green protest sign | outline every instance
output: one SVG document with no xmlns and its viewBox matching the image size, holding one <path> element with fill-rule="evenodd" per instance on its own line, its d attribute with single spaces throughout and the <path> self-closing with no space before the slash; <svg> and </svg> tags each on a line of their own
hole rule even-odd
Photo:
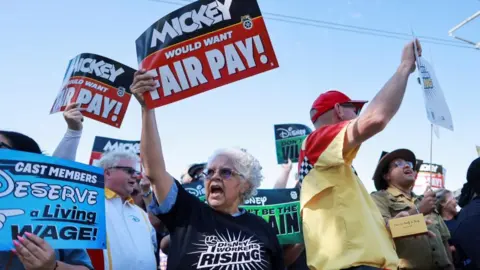
<svg viewBox="0 0 480 270">
<path fill-rule="evenodd" d="M 304 125 L 300 124 L 280 124 L 278 125 L 274 125 L 274 129 L 276 149 L 277 163 L 282 164 L 287 163 L 289 158 L 292 162 L 298 162 L 300 152 L 304 139 L 312 132 L 310 128 Z"/>
<path fill-rule="evenodd" d="M 299 193 L 299 189 L 259 189 L 257 195 L 244 202 L 242 207 L 249 212 L 261 217 L 274 228 L 277 234 L 280 244 L 288 244 L 303 243 L 302 225 L 300 213 Z"/>
<path fill-rule="evenodd" d="M 281 245 L 288 244 L 303 243 L 302 225 L 300 213 L 300 207 L 299 198 L 300 194 L 298 189 L 260 189 L 255 196 L 244 202 L 244 204 L 240 207 L 251 213 L 261 217 L 268 223 L 269 223 L 276 232 L 279 241 Z M 193 182 L 182 186 L 190 193 L 198 198 L 202 201 L 205 201 L 205 189 L 202 182 Z"/>
</svg>

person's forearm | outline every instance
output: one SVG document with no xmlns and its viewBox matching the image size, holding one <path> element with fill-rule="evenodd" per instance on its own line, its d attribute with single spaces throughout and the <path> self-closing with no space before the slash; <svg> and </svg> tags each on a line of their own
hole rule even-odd
<svg viewBox="0 0 480 270">
<path fill-rule="evenodd" d="M 157 200 L 159 203 L 163 202 L 169 191 L 173 182 L 170 176 L 166 171 L 165 160 L 164 162 L 163 152 L 159 135 L 156 122 L 155 114 L 154 110 L 142 109 L 142 124 L 141 147 L 141 155 L 146 174 L 152 182 Z"/>
<path fill-rule="evenodd" d="M 75 161 L 77 151 L 82 133 L 82 130 L 77 130 L 67 129 L 67 131 L 57 147 L 54 152 L 52 156 L 69 160 Z"/>
<path fill-rule="evenodd" d="M 366 109 L 364 113 L 366 115 L 370 115 L 384 118 L 381 120 L 385 123 L 388 123 L 393 117 L 397 112 L 402 102 L 405 93 L 406 87 L 410 73 L 408 65 L 403 62 L 399 67 L 395 73 L 374 98 Z"/>
<path fill-rule="evenodd" d="M 275 183 L 274 188 L 275 189 L 282 189 L 286 188 L 290 171 L 282 171 L 281 174 Z"/>
<path fill-rule="evenodd" d="M 57 270 L 90 270 L 87 267 L 78 265 L 72 265 L 68 264 L 58 261 L 58 267 L 54 269 Z"/>
</svg>

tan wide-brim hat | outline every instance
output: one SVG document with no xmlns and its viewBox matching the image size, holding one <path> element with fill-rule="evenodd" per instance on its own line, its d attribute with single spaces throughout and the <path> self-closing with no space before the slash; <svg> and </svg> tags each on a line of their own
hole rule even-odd
<svg viewBox="0 0 480 270">
<path fill-rule="evenodd" d="M 398 159 L 402 159 L 412 162 L 413 166 L 412 170 L 416 170 L 416 158 L 413 152 L 407 149 L 398 149 L 388 153 L 387 152 L 383 152 L 378 164 L 375 170 L 373 178 L 375 186 L 377 190 L 382 190 L 388 188 L 388 185 L 383 176 L 387 167 L 393 160 Z"/>
</svg>

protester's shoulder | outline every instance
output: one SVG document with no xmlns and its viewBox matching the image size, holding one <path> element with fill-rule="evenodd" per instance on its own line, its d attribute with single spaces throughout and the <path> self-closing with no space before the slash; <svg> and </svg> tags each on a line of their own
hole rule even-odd
<svg viewBox="0 0 480 270">
<path fill-rule="evenodd" d="M 326 125 L 319 128 L 312 132 L 308 137 L 310 139 L 318 139 L 322 138 L 327 140 L 335 138 L 342 130 L 342 129 L 350 123 L 350 121 L 343 121 L 335 124 L 327 125 Z"/>
<path fill-rule="evenodd" d="M 377 191 L 371 192 L 371 194 L 370 194 L 372 198 L 384 199 L 388 198 L 389 194 L 386 190 L 379 190 Z"/>
<path fill-rule="evenodd" d="M 328 149 L 328 147 L 338 140 L 344 140 L 343 136 L 338 136 L 349 122 L 350 121 L 344 121 L 336 124 L 323 126 L 317 129 L 309 135 L 306 139 L 302 148 L 310 159 L 315 158 L 321 154 Z"/>
<path fill-rule="evenodd" d="M 464 223 L 465 222 L 480 221 L 480 200 L 474 200 L 464 207 L 462 209 L 458 215 L 457 220 L 458 224 Z"/>
</svg>

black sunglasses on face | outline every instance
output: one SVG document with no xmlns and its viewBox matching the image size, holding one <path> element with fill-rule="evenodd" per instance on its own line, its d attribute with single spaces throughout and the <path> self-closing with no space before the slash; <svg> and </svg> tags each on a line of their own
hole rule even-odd
<svg viewBox="0 0 480 270">
<path fill-rule="evenodd" d="M 242 176 L 242 175 L 235 171 L 231 169 L 227 168 L 222 168 L 217 170 L 209 169 L 204 172 L 203 171 L 204 178 L 206 178 L 208 180 L 212 179 L 216 172 L 218 171 L 219 176 L 223 179 L 227 180 L 231 178 L 233 176 Z"/>
<path fill-rule="evenodd" d="M 3 142 L 0 142 L 0 149 L 11 149 L 13 148 L 9 145 Z"/>
<path fill-rule="evenodd" d="M 343 103 L 339 105 L 344 107 L 353 109 L 355 114 L 358 115 L 359 115 L 360 111 L 353 103 Z"/>
<path fill-rule="evenodd" d="M 108 169 L 117 169 L 122 170 L 128 174 L 132 176 L 139 176 L 141 173 L 138 171 L 130 167 L 120 166 L 114 166 L 116 167 L 111 167 Z"/>
</svg>

